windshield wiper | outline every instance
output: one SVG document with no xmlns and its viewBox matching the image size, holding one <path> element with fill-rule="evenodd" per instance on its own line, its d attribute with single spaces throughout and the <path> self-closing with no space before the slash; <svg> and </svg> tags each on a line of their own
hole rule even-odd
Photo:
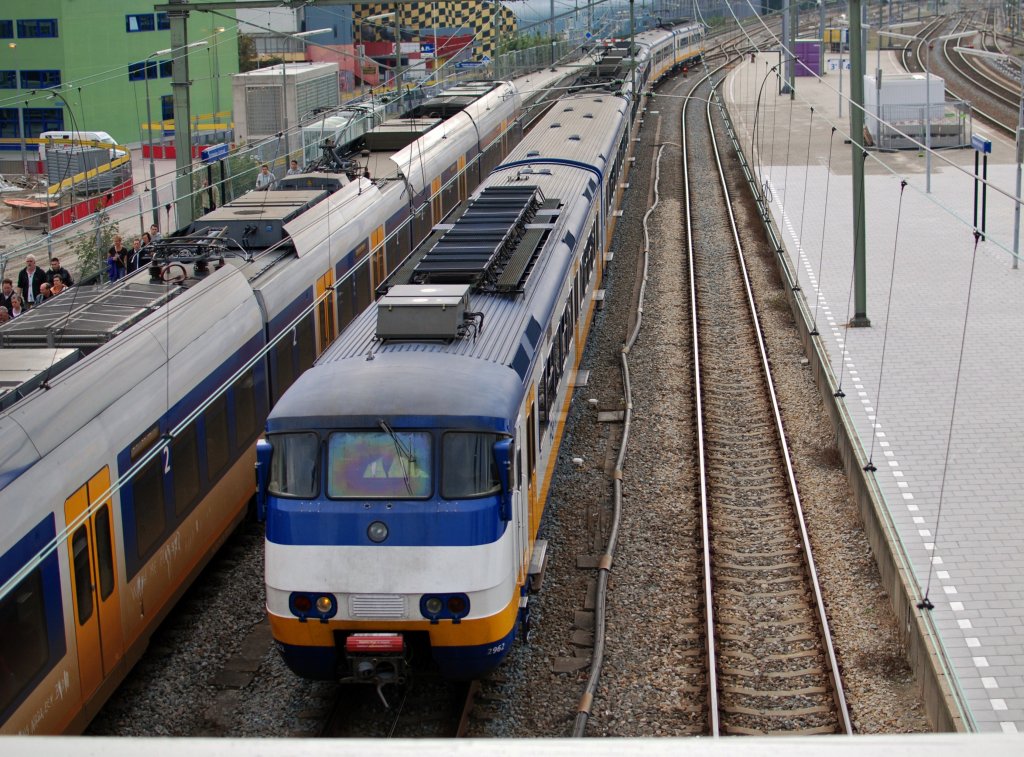
<svg viewBox="0 0 1024 757">
<path fill-rule="evenodd" d="M 379 418 L 379 425 L 391 438 L 398 453 L 403 473 L 403 477 L 408 493 L 412 496 L 413 490 L 410 479 L 409 465 L 417 462 L 411 450 L 404 445 L 396 433 L 385 420 Z"/>
</svg>

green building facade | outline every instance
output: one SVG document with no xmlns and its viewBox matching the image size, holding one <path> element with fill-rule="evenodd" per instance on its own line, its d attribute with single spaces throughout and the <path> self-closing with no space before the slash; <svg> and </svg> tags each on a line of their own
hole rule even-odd
<svg viewBox="0 0 1024 757">
<path fill-rule="evenodd" d="M 147 86 L 153 123 L 165 118 L 164 129 L 173 129 L 173 100 L 171 94 L 171 53 L 155 54 L 171 47 L 168 15 L 155 12 L 152 0 L 1 0 L 0 5 L 0 148 L 19 150 L 18 140 L 53 130 L 105 131 L 123 145 L 147 141 Z M 238 39 L 234 20 L 212 14 L 192 13 L 188 20 L 188 43 L 207 42 L 189 50 L 190 99 L 194 128 L 200 131 L 230 122 L 231 76 L 238 71 Z M 154 140 L 160 136 L 159 123 L 154 123 Z"/>
</svg>

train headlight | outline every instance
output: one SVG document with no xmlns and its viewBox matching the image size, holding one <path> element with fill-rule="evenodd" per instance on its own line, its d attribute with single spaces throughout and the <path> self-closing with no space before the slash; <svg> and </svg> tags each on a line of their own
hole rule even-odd
<svg viewBox="0 0 1024 757">
<path fill-rule="evenodd" d="M 319 596 L 316 601 L 316 611 L 323 615 L 326 615 L 332 611 L 334 606 L 334 602 L 332 598 L 328 596 Z"/>
<path fill-rule="evenodd" d="M 429 616 L 438 616 L 442 611 L 444 606 L 442 600 L 438 597 L 429 597 L 424 604 L 424 608 Z"/>
<path fill-rule="evenodd" d="M 387 539 L 388 535 L 388 528 L 382 521 L 375 521 L 370 524 L 367 531 L 367 535 L 370 540 L 375 543 L 380 543 Z"/>
</svg>

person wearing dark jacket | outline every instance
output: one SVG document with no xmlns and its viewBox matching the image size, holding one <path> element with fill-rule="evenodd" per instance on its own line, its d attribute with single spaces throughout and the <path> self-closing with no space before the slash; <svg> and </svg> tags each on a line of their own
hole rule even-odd
<svg viewBox="0 0 1024 757">
<path fill-rule="evenodd" d="M 59 259 L 56 256 L 51 259 L 51 267 L 46 273 L 47 282 L 52 286 L 55 276 L 59 275 L 65 286 L 73 286 L 73 280 L 69 272 L 61 266 Z"/>
<path fill-rule="evenodd" d="M 40 292 L 40 287 L 48 281 L 45 272 L 36 266 L 36 258 L 31 254 L 26 257 L 26 267 L 20 271 L 18 278 L 18 287 L 22 294 L 25 303 L 30 307 L 35 304 Z"/>
<path fill-rule="evenodd" d="M 2 279 L 2 289 L 0 289 L 0 307 L 6 307 L 10 313 L 12 307 L 12 303 L 15 292 L 12 279 L 7 278 Z"/>
</svg>

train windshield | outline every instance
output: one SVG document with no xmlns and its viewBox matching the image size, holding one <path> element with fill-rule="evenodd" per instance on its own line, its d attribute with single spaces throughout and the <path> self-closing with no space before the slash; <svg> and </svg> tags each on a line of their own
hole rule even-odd
<svg viewBox="0 0 1024 757">
<path fill-rule="evenodd" d="M 316 433 L 294 433 L 290 434 L 274 434 L 267 436 L 273 450 L 271 460 L 268 490 L 273 495 L 309 498 L 315 497 L 318 492 L 318 461 L 319 439 Z"/>
<path fill-rule="evenodd" d="M 404 499 L 429 497 L 433 491 L 431 435 L 427 432 L 394 431 L 384 423 L 382 431 L 347 431 L 330 434 L 328 448 L 328 496 L 332 498 L 399 498 Z"/>
<path fill-rule="evenodd" d="M 492 494 L 500 490 L 500 481 L 492 448 L 499 437 L 492 433 L 449 432 L 443 436 L 442 477 L 442 496 L 448 499 L 471 498 Z"/>
</svg>

